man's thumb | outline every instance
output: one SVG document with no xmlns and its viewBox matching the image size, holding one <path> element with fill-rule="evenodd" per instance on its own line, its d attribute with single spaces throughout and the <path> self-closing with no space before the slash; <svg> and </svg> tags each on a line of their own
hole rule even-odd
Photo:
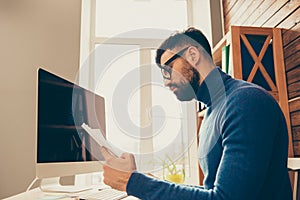
<svg viewBox="0 0 300 200">
<path fill-rule="evenodd" d="M 106 161 L 112 158 L 114 158 L 114 156 L 104 147 L 100 147 L 100 149 L 101 153 Z"/>
</svg>

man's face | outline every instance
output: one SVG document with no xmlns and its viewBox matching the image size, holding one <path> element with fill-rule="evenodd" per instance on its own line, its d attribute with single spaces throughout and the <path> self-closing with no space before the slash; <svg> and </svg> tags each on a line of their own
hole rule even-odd
<svg viewBox="0 0 300 200">
<path fill-rule="evenodd" d="M 168 64 L 168 67 L 170 71 L 170 79 L 165 79 L 165 86 L 169 87 L 171 91 L 173 91 L 175 95 L 176 95 L 178 100 L 183 101 L 189 101 L 195 98 L 195 94 L 199 86 L 200 76 L 199 72 L 183 57 L 188 53 L 188 47 L 185 52 L 181 55 L 183 56 L 178 57 Z M 163 64 L 168 63 L 169 60 L 173 58 L 178 52 L 179 51 L 173 51 L 167 50 L 162 54 L 161 59 L 161 63 Z"/>
</svg>

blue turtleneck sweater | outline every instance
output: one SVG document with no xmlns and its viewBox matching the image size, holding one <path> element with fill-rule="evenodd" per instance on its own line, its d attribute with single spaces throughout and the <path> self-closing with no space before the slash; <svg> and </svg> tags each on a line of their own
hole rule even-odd
<svg viewBox="0 0 300 200">
<path fill-rule="evenodd" d="M 199 145 L 198 152 L 200 165 L 205 177 L 203 186 L 197 187 L 193 186 L 179 185 L 155 179 L 145 175 L 136 171 L 131 175 L 127 185 L 127 193 L 142 199 L 149 199 L 153 200 L 162 199 L 170 199 L 229 200 L 270 200 L 288 200 L 292 199 L 292 193 L 287 168 L 288 135 L 285 120 L 280 108 L 275 100 L 263 89 L 253 84 L 243 81 L 233 79 L 217 68 L 211 71 L 197 90 L 197 100 L 202 102 L 208 106 L 201 127 L 199 135 Z"/>
</svg>

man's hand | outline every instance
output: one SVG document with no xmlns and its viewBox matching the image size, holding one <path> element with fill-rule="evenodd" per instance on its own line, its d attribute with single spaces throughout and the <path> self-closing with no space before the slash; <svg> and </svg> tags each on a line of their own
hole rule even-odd
<svg viewBox="0 0 300 200">
<path fill-rule="evenodd" d="M 132 172 L 136 170 L 136 166 L 134 156 L 131 154 L 127 153 L 123 153 L 120 158 L 114 156 L 114 155 L 110 154 L 108 150 L 106 148 L 102 147 L 101 148 L 101 152 L 105 159 L 106 163 L 107 164 L 103 165 L 103 169 L 104 183 L 110 186 L 115 189 L 123 191 L 126 191 L 126 187 L 129 179 L 132 173 Z"/>
</svg>

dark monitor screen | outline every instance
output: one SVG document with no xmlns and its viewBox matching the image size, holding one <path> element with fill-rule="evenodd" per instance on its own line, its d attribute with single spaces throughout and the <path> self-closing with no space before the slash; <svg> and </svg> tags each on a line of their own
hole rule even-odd
<svg viewBox="0 0 300 200">
<path fill-rule="evenodd" d="M 91 127 L 101 129 L 105 137 L 106 128 L 105 127 L 105 109 L 104 98 L 71 82 L 66 80 L 43 69 L 39 69 L 38 74 L 38 116 L 37 139 L 37 163 L 68 162 L 76 162 L 102 160 L 102 158 L 98 144 L 81 128 L 81 124 L 85 123 Z"/>
</svg>

